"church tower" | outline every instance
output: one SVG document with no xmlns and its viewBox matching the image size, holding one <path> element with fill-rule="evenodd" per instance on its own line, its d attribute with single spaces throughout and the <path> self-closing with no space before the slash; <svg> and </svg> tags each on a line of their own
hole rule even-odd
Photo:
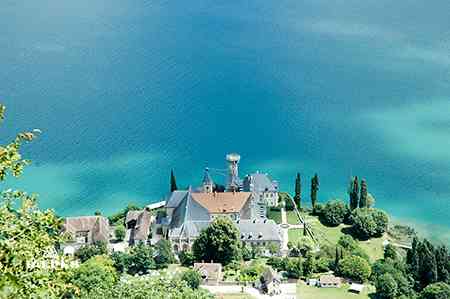
<svg viewBox="0 0 450 299">
<path fill-rule="evenodd" d="M 202 183 L 202 186 L 203 192 L 208 193 L 212 193 L 214 189 L 214 183 L 209 173 L 209 168 L 205 168 L 205 171 Z"/>
</svg>

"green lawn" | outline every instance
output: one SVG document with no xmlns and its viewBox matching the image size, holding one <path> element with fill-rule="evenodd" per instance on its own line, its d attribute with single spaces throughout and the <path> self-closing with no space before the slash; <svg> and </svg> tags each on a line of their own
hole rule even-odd
<svg viewBox="0 0 450 299">
<path fill-rule="evenodd" d="M 281 222 L 281 211 L 280 211 L 269 209 L 268 212 L 268 216 L 267 216 L 268 218 L 273 220 L 278 224 L 282 223 Z"/>
<path fill-rule="evenodd" d="M 303 229 L 289 229 L 288 232 L 288 238 L 289 242 L 296 244 L 298 242 L 299 238 L 303 236 Z"/>
<path fill-rule="evenodd" d="M 287 217 L 287 222 L 290 224 L 300 224 L 300 222 L 296 213 L 294 212 L 296 211 L 286 211 Z"/>
<path fill-rule="evenodd" d="M 298 298 L 305 299 L 366 299 L 371 298 L 370 294 L 373 294 L 375 291 L 373 286 L 366 286 L 361 294 L 356 294 L 348 292 L 348 285 L 344 285 L 340 288 L 322 288 L 307 286 L 304 282 L 300 282 L 297 287 L 297 294 Z"/>
<path fill-rule="evenodd" d="M 215 298 L 220 299 L 253 299 L 255 298 L 247 294 L 243 294 L 239 293 L 237 294 L 217 294 L 215 297 Z"/>
<path fill-rule="evenodd" d="M 322 224 L 317 217 L 308 215 L 306 217 L 307 221 L 311 226 L 314 232 L 318 238 L 320 242 L 327 244 L 336 244 L 340 237 L 344 234 L 343 231 L 350 226 L 342 224 L 336 227 L 328 227 Z M 360 241 L 359 243 L 362 249 L 364 249 L 371 259 L 373 261 L 374 261 L 383 257 L 383 241 L 388 238 L 386 234 L 384 237 L 378 238 L 374 238 L 367 241 Z M 324 241 L 328 240 L 329 242 Z"/>
</svg>

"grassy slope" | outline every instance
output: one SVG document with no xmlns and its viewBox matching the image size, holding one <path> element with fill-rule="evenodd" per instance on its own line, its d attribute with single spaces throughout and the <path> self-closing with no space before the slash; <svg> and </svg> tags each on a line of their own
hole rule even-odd
<svg viewBox="0 0 450 299">
<path fill-rule="evenodd" d="M 268 216 L 268 218 L 273 220 L 278 224 L 282 223 L 281 222 L 281 211 L 278 211 L 269 209 L 268 212 L 267 218 Z"/>
<path fill-rule="evenodd" d="M 311 216 L 306 216 L 307 221 L 311 226 L 316 235 L 321 242 L 325 242 L 325 239 L 329 241 L 332 244 L 336 244 L 339 239 L 344 233 L 342 232 L 350 226 L 342 224 L 336 227 L 328 227 L 324 225 L 319 221 L 317 217 Z M 387 234 L 383 237 L 379 238 L 374 238 L 370 240 L 366 241 L 359 241 L 360 246 L 364 249 L 371 259 L 373 261 L 383 257 L 383 247 L 382 243 L 387 238 Z M 289 240 L 294 242 L 303 234 L 302 230 L 291 229 L 289 232 Z"/>
<path fill-rule="evenodd" d="M 369 294 L 373 294 L 375 291 L 372 286 L 366 286 L 361 294 L 356 294 L 348 292 L 348 285 L 344 285 L 340 288 L 322 288 L 307 286 L 304 282 L 300 282 L 297 288 L 297 292 L 298 298 L 305 299 L 365 299 L 370 298 Z"/>
</svg>

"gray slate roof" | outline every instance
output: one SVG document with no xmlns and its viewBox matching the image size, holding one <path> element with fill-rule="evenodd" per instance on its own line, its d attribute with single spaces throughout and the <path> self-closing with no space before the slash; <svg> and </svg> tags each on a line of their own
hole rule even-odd
<svg viewBox="0 0 450 299">
<path fill-rule="evenodd" d="M 240 220 L 237 224 L 238 228 L 240 232 L 242 241 L 276 241 L 281 242 L 282 240 L 280 230 L 278 226 L 273 220 L 258 220 Z"/>
<path fill-rule="evenodd" d="M 189 192 L 190 191 L 181 190 L 177 190 L 173 192 L 172 192 L 166 204 L 166 208 L 175 208 L 179 206 L 182 200 L 186 197 Z"/>
<path fill-rule="evenodd" d="M 246 191 L 257 192 L 262 192 L 266 191 L 277 192 L 278 190 L 278 183 L 274 181 L 272 181 L 270 177 L 266 174 L 259 173 L 255 173 L 248 176 L 246 176 L 244 180 L 244 190 Z"/>
</svg>

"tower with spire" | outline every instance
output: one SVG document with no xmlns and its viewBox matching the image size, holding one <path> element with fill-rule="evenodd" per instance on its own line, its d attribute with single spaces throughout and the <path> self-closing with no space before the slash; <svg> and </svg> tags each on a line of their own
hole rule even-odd
<svg viewBox="0 0 450 299">
<path fill-rule="evenodd" d="M 209 173 L 209 168 L 205 168 L 204 176 L 203 179 L 202 184 L 202 188 L 203 192 L 208 193 L 212 193 L 214 189 L 214 183 Z"/>
</svg>

